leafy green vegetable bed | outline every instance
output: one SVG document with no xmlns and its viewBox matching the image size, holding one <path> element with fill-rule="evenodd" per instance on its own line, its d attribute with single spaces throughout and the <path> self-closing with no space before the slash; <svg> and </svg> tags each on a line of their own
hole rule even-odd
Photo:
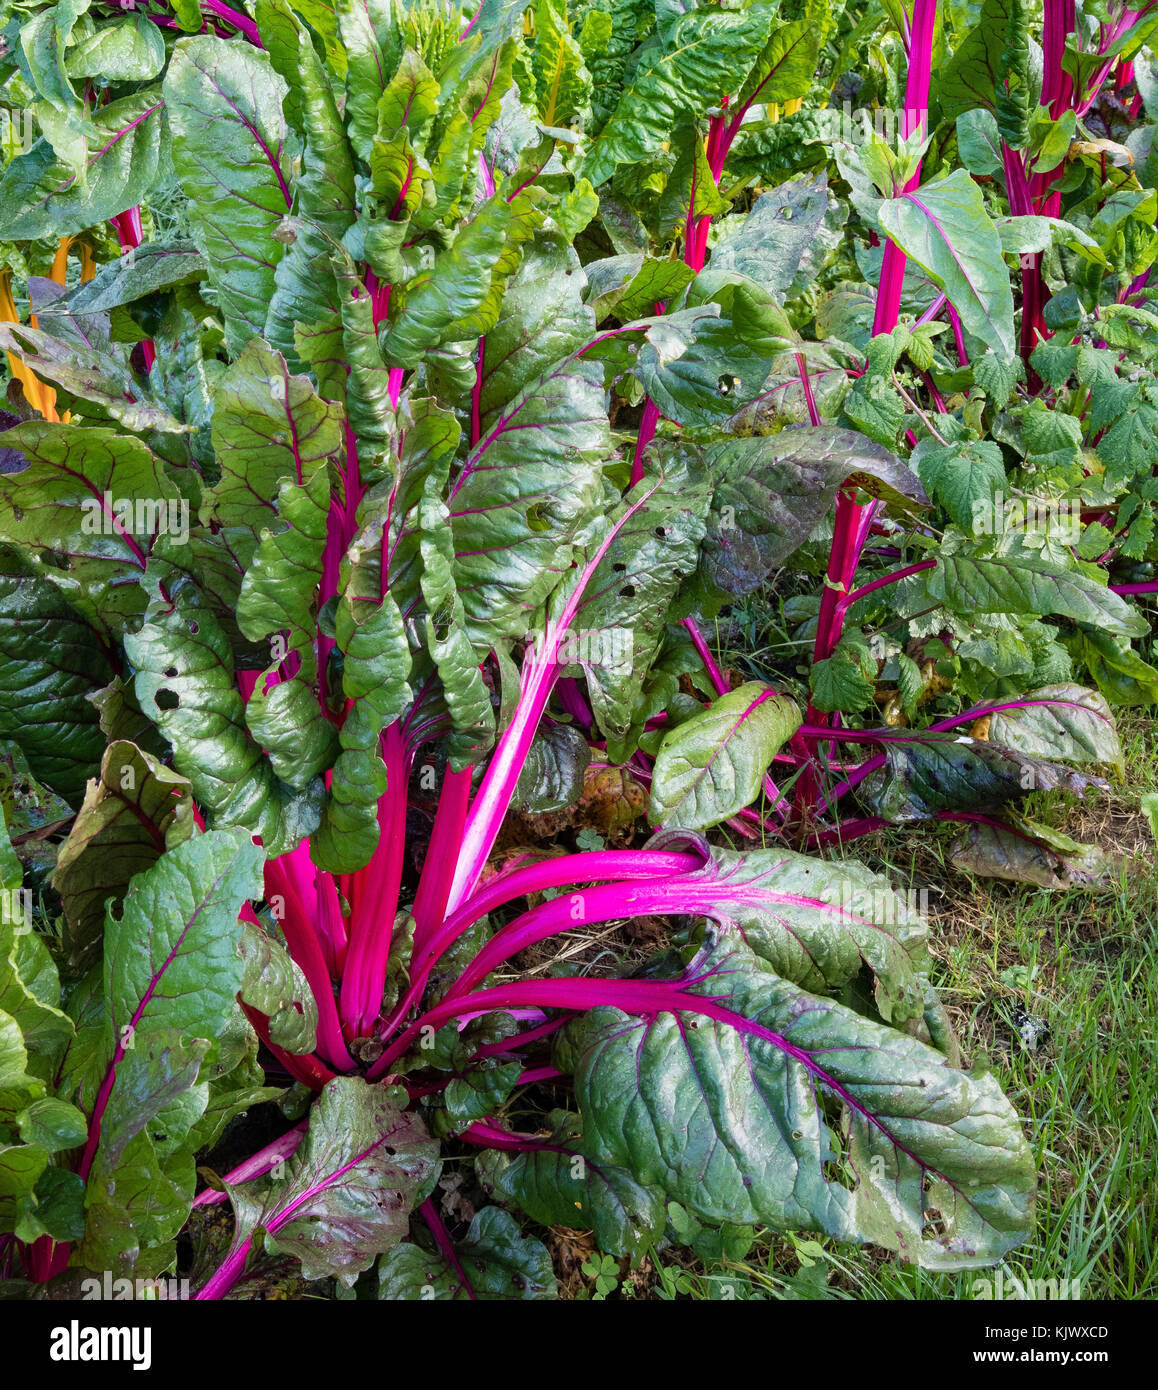
<svg viewBox="0 0 1158 1390">
<path fill-rule="evenodd" d="M 547 1298 L 558 1293 L 561 1230 L 589 1231 L 594 1287 L 681 1247 L 734 1260 L 745 1229 L 815 1252 L 854 1244 L 942 1274 L 990 1268 L 1032 1237 L 1041 1145 L 991 1069 L 963 1065 L 925 904 L 848 847 L 882 831 L 978 876 L 1078 894 L 1132 881 L 1113 847 L 1062 830 L 1037 792 L 1086 804 L 1126 770 L 1115 709 L 1152 704 L 1158 323 L 1154 308 L 1158 6 L 798 0 L 673 5 L 664 0 L 337 0 L 65 5 L 4 6 L 0 334 L 9 374 L 0 463 L 0 1277 L 15 1296 L 71 1296 L 88 1281 L 187 1278 L 194 1297 Z"/>
</svg>

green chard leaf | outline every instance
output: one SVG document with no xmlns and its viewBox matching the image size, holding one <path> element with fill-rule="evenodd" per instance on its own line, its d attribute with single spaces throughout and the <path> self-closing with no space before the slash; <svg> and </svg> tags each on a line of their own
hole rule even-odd
<svg viewBox="0 0 1158 1390">
<path fill-rule="evenodd" d="M 147 595 L 139 582 L 157 538 L 171 529 L 179 534 L 189 508 L 165 474 L 161 460 L 139 440 L 113 429 L 32 421 L 6 432 L 6 443 L 20 450 L 30 465 L 20 473 L 0 475 L 0 538 L 32 550 L 50 551 L 68 557 L 68 569 L 42 565 L 39 572 L 59 585 L 75 605 L 104 630 L 118 636 L 127 617 L 142 612 Z"/>
<path fill-rule="evenodd" d="M 499 1201 L 513 1203 L 538 1223 L 592 1230 L 599 1249 L 638 1260 L 662 1237 L 666 1215 L 663 1193 L 636 1180 L 629 1168 L 590 1157 L 582 1140 L 582 1123 L 577 1116 L 554 1111 L 554 1134 L 528 1151 L 513 1154 L 494 1149 L 483 1151 L 476 1161 L 476 1172 L 483 1189 Z"/>
<path fill-rule="evenodd" d="M 109 651 L 94 627 L 66 601 L 56 584 L 20 565 L 6 548 L 0 547 L 0 738 L 17 740 L 33 774 L 75 807 L 83 799 L 87 779 L 97 773 L 105 746 L 96 706 L 89 700 L 114 677 Z"/>
<path fill-rule="evenodd" d="M 1080 796 L 1088 786 L 1107 788 L 1107 782 L 1011 747 L 961 733 L 928 731 L 885 740 L 886 766 L 865 779 L 857 790 L 861 799 L 872 812 L 893 823 L 935 818 L 939 810 L 983 810 L 997 807 L 1033 792 L 1064 788 Z"/>
<path fill-rule="evenodd" d="M 665 735 L 656 758 L 651 792 L 650 815 L 653 823 L 699 829 L 720 823 L 754 801 L 774 756 L 799 727 L 803 717 L 795 702 L 759 682 L 750 682 L 715 700 L 706 710 L 681 723 Z"/>
<path fill-rule="evenodd" d="M 596 188 L 611 176 L 620 164 L 640 162 L 658 149 L 683 116 L 699 115 L 706 108 L 715 107 L 725 93 L 736 88 L 738 74 L 748 72 L 767 43 L 770 22 L 762 6 L 746 11 L 692 10 L 678 17 L 661 40 L 657 33 L 645 46 L 614 111 L 594 141 L 581 170 Z"/>
<path fill-rule="evenodd" d="M 226 346 L 234 353 L 263 331 L 275 284 L 275 273 L 283 248 L 274 235 L 293 203 L 289 184 L 292 144 L 282 111 L 286 85 L 273 70 L 268 54 L 246 44 L 210 37 L 181 38 L 174 49 L 164 84 L 165 102 L 173 134 L 173 162 L 188 200 L 195 241 L 203 254 L 225 318 Z"/>
<path fill-rule="evenodd" d="M 476 648 L 488 649 L 498 638 L 525 635 L 528 615 L 543 600 L 570 566 L 572 543 L 592 517 L 600 495 L 600 465 L 611 449 L 600 364 L 575 357 L 566 359 L 521 390 L 470 452 L 448 496 L 455 551 L 455 581 L 464 606 L 468 633 Z"/>
<path fill-rule="evenodd" d="M 660 444 L 647 457 L 659 465 L 625 497 L 619 514 L 637 508 L 620 529 L 586 586 L 576 614 L 573 630 L 560 648 L 559 660 L 582 668 L 597 724 L 610 737 L 621 737 L 630 725 L 632 709 L 665 635 L 668 610 L 683 580 L 695 570 L 710 494 L 710 478 L 697 459 L 674 445 Z"/>
<path fill-rule="evenodd" d="M 162 1259 L 172 1259 L 170 1243 L 187 1216 L 194 1178 L 194 1153 L 181 1148 L 170 1128 L 177 1125 L 187 1131 L 208 1100 L 205 1088 L 187 1104 L 178 1104 L 197 1083 L 201 1068 L 212 1060 L 241 985 L 243 965 L 237 950 L 242 928 L 237 915 L 245 901 L 262 893 L 261 852 L 242 831 L 211 831 L 176 846 L 131 883 L 120 917 L 110 911 L 106 924 L 103 978 L 107 1003 L 102 1060 L 104 1108 L 94 1118 L 96 1143 L 90 1138 L 85 1206 L 87 1227 L 76 1257 L 81 1266 L 131 1273 L 143 1246 L 167 1246 Z"/>
<path fill-rule="evenodd" d="M 475 1215 L 463 1240 L 455 1245 L 455 1255 L 469 1289 L 478 1300 L 528 1300 L 551 1299 L 556 1296 L 556 1281 L 550 1254 L 536 1238 L 523 1236 L 515 1219 L 499 1207 L 485 1207 Z M 446 1255 L 408 1242 L 397 1245 L 380 1260 L 378 1268 L 378 1298 L 385 1300 L 417 1300 L 464 1301 L 470 1296 Z"/>
<path fill-rule="evenodd" d="M 271 857 L 294 848 L 317 824 L 324 787 L 319 778 L 299 793 L 280 781 L 245 725 L 245 705 L 234 682 L 232 652 L 217 620 L 188 581 L 179 580 L 168 595 L 162 590 L 151 603 L 140 631 L 125 636 L 125 649 L 136 670 L 135 689 L 138 700 L 172 744 L 176 769 L 189 777 L 197 803 L 221 825 L 243 825 L 259 836 Z"/>
<path fill-rule="evenodd" d="M 986 210 L 981 192 L 965 170 L 959 170 L 882 204 L 879 215 L 882 228 L 912 260 L 916 262 L 947 295 L 968 331 L 994 347 L 1008 359 L 1016 355 L 1013 315 L 1013 302 L 999 234 Z"/>
<path fill-rule="evenodd" d="M 148 868 L 170 847 L 194 834 L 193 809 L 189 781 L 129 741 L 116 741 L 107 746 L 98 778 L 89 783 L 83 804 L 59 853 L 52 885 L 60 895 L 66 921 L 70 966 L 79 973 L 93 963 L 99 948 L 108 899 L 122 900 L 133 877 Z"/>
<path fill-rule="evenodd" d="M 89 117 L 88 151 L 80 171 L 59 158 L 47 139 L 40 139 L 28 152 L 11 160 L 0 179 L 0 239 L 18 241 L 47 237 L 72 236 L 145 200 L 168 159 L 169 137 L 161 88 L 151 87 L 97 108 Z"/>
<path fill-rule="evenodd" d="M 775 1229 L 816 1230 L 849 1241 L 874 1242 L 926 1267 L 954 1269 L 990 1262 L 1024 1238 L 1032 1219 L 1033 1161 L 1016 1116 L 991 1075 L 956 1070 L 932 1047 L 768 974 L 740 943 L 729 937 L 702 961 L 713 973 L 686 989 L 705 1003 L 640 1019 L 615 1008 L 596 1008 L 568 1026 L 558 1046 L 574 1069 L 577 1101 L 584 1117 L 584 1146 L 593 1161 L 623 1167 L 706 1223 L 768 1224 Z M 843 1110 L 840 1128 L 821 1110 L 820 1095 Z"/>
</svg>

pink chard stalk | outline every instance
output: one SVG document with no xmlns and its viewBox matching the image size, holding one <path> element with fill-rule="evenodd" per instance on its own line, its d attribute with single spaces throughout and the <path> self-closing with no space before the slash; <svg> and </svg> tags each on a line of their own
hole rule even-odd
<svg viewBox="0 0 1158 1390">
<path fill-rule="evenodd" d="M 1091 110 L 1117 68 L 1114 86 L 1119 89 L 1132 79 L 1132 64 L 1120 64 L 1110 51 L 1140 20 L 1154 11 L 1155 0 L 1135 9 L 1110 6 L 1109 17 L 1099 23 L 1096 54 L 1109 56 L 1094 71 L 1084 91 L 1075 89 L 1073 76 L 1065 68 L 1066 47 L 1077 32 L 1076 0 L 1044 0 L 1043 71 L 1040 101 L 1055 121 L 1072 111 L 1079 120 Z M 1055 186 L 1065 170 L 1065 162 L 1046 172 L 1036 172 L 1028 168 L 1023 154 L 1003 143 L 1003 162 L 1010 213 L 1016 216 L 1036 214 L 1053 217 L 1060 215 L 1060 193 Z M 1029 372 L 1030 389 L 1039 391 L 1042 383 L 1029 366 L 1029 358 L 1039 343 L 1050 336 L 1043 313 L 1050 296 L 1042 274 L 1042 254 L 1023 257 L 1021 352 Z M 1130 114 L 1136 116 L 1138 106 Z"/>
<path fill-rule="evenodd" d="M 843 487 L 837 495 L 833 539 L 820 608 L 812 662 L 829 659 L 841 639 L 845 613 L 852 601 L 853 581 L 880 504 L 874 501 L 858 502 L 854 487 Z M 933 43 L 937 16 L 937 0 L 915 0 L 908 34 L 909 66 L 901 134 L 906 139 L 927 127 Z M 906 256 L 891 239 L 885 246 L 873 325 L 873 335 L 890 333 L 899 320 Z M 801 812 L 814 805 L 817 790 L 814 770 L 807 767 L 796 784 L 796 805 Z M 805 722 L 821 729 L 829 725 L 829 716 L 815 709 L 810 700 Z M 903 189 L 896 192 L 913 192 L 920 184 L 919 166 Z"/>
<path fill-rule="evenodd" d="M 532 1024 L 502 1049 L 509 1052 L 536 1042 L 560 1025 L 545 1022 L 543 1008 L 586 1008 L 637 996 L 655 1010 L 673 987 L 615 981 L 531 981 L 499 990 L 477 991 L 485 976 L 528 945 L 575 927 L 566 894 L 518 917 L 466 966 L 438 1006 L 418 1013 L 432 972 L 466 931 L 488 913 L 529 894 L 572 887 L 584 889 L 588 921 L 609 921 L 649 911 L 691 912 L 715 890 L 683 882 L 704 868 L 702 855 L 680 851 L 592 851 L 510 869 L 484 879 L 484 872 L 552 691 L 564 667 L 559 648 L 576 619 L 586 587 L 617 536 L 660 486 L 643 487 L 575 578 L 567 598 L 525 657 L 519 701 L 472 799 L 472 769 L 447 770 L 412 909 L 415 925 L 407 987 L 387 1017 L 381 1017 L 395 923 L 401 906 L 409 775 L 422 732 L 396 721 L 381 736 L 388 785 L 379 805 L 380 840 L 368 865 L 354 873 L 334 876 L 312 863 L 308 842 L 265 863 L 265 900 L 275 904 L 286 945 L 305 976 L 318 1011 L 317 1044 L 309 1056 L 292 1055 L 272 1042 L 267 1019 L 250 1007 L 242 1006 L 268 1050 L 295 1080 L 318 1092 L 337 1075 L 361 1074 L 371 1081 L 387 1075 L 425 1029 L 500 1008 Z M 301 1138 L 300 1126 L 228 1175 L 229 1182 L 257 1178 L 294 1150 Z M 248 1245 L 235 1249 L 197 1297 L 222 1298 L 244 1272 Z M 345 508 L 333 508 L 329 525 L 341 536 L 346 530 Z M 527 1080 L 550 1080 L 555 1068 L 528 1068 Z M 252 694 L 252 673 L 243 673 L 242 692 Z M 200 1196 L 201 1205 L 220 1200 L 216 1191 Z M 431 1094 L 438 1084 L 412 1093 Z"/>
</svg>

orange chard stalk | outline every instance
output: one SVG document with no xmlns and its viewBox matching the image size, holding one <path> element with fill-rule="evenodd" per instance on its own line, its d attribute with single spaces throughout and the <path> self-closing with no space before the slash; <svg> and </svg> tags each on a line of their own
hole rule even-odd
<svg viewBox="0 0 1158 1390">
<path fill-rule="evenodd" d="M 62 286 L 66 284 L 68 253 L 73 241 L 73 237 L 61 237 L 54 258 L 49 278 Z"/>
</svg>

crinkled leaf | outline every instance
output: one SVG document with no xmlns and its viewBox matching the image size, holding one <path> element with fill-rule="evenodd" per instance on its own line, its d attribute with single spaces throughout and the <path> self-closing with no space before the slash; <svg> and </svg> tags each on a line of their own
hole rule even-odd
<svg viewBox="0 0 1158 1390">
<path fill-rule="evenodd" d="M 979 876 L 1032 884 L 1045 889 L 1094 889 L 1112 887 L 1119 877 L 1121 866 L 1119 859 L 1097 846 L 1085 844 L 1061 837 L 1065 843 L 1057 844 L 1057 833 L 1017 816 L 1015 825 L 996 821 L 972 822 L 949 844 L 948 853 L 953 868 L 973 872 Z M 1050 836 L 1047 840 L 1040 834 L 1043 830 Z"/>
<path fill-rule="evenodd" d="M 625 498 L 619 513 L 638 507 L 620 528 L 586 586 L 576 614 L 575 627 L 560 649 L 559 660 L 581 666 L 598 725 L 609 737 L 622 736 L 631 721 L 631 709 L 664 637 L 667 611 L 682 582 L 695 568 L 709 497 L 710 478 L 697 459 L 674 446 L 654 448 L 647 457 L 660 463 Z"/>
<path fill-rule="evenodd" d="M 339 733 L 340 751 L 334 769 L 321 823 L 311 842 L 315 862 L 333 872 L 351 872 L 369 862 L 379 839 L 378 803 L 386 788 L 386 771 L 378 748 L 380 732 L 401 714 L 411 695 L 409 680 L 412 661 L 401 614 L 392 592 L 382 583 L 384 512 L 362 518 L 363 528 L 347 552 L 349 575 L 336 612 L 336 637 L 343 654 L 343 693 L 355 702 Z"/>
<path fill-rule="evenodd" d="M 179 527 L 182 504 L 174 485 L 165 475 L 161 461 L 138 439 L 109 429 L 31 421 L 8 432 L 7 437 L 28 458 L 30 466 L 18 474 L 0 475 L 0 537 L 27 548 L 49 550 L 68 556 L 68 570 L 42 566 L 41 573 L 57 582 L 83 611 L 115 634 L 127 615 L 141 612 L 146 596 L 140 584 L 124 581 L 141 577 L 147 555 L 175 512 Z"/>
<path fill-rule="evenodd" d="M 369 1085 L 357 1077 L 338 1077 L 328 1083 L 311 1110 L 306 1138 L 287 1164 L 282 1180 L 263 1179 L 229 1187 L 238 1222 L 234 1250 L 262 1228 L 265 1249 L 297 1257 L 306 1279 L 332 1277 L 351 1287 L 359 1274 L 406 1235 L 409 1211 L 437 1173 L 439 1150 L 416 1116 L 406 1112 L 407 1095 L 399 1086 Z"/>
<path fill-rule="evenodd" d="M 254 642 L 283 633 L 283 641 L 246 705 L 246 723 L 266 753 L 277 777 L 298 790 L 330 766 L 337 746 L 337 730 L 321 708 L 315 689 L 318 671 L 315 643 L 318 587 L 327 538 L 330 492 L 327 471 L 318 469 L 304 486 L 283 478 L 277 496 L 278 530 L 265 530 L 244 579 L 238 601 L 238 625 L 245 636 Z M 297 655 L 298 671 L 267 689 L 266 684 L 290 652 Z"/>
<path fill-rule="evenodd" d="M 977 385 L 1000 406 L 1005 406 L 1018 382 L 1025 380 L 1025 370 L 1020 358 L 1005 358 L 990 349 L 974 362 L 974 378 Z"/>
<path fill-rule="evenodd" d="M 353 161 L 334 92 L 311 35 L 284 0 L 260 0 L 257 20 L 274 69 L 289 87 L 283 107 L 288 121 L 305 136 L 301 170 L 294 183 L 295 210 L 299 215 L 294 240 L 276 266 L 274 292 L 266 320 L 266 334 L 295 367 L 299 364 L 294 339 L 294 324 L 316 322 L 337 310 L 337 291 L 330 259 L 333 239 L 341 239 L 355 220 L 355 177 Z M 302 12 L 316 25 L 319 15 Z"/>
<path fill-rule="evenodd" d="M 250 338 L 263 332 L 282 246 L 273 236 L 290 207 L 288 132 L 282 112 L 285 84 L 273 70 L 267 54 L 248 45 L 211 37 L 181 38 L 174 49 L 164 83 L 165 101 L 173 134 L 173 162 L 187 198 L 194 237 L 203 254 L 225 318 L 227 348 L 236 354 Z"/>
<path fill-rule="evenodd" d="M 819 177 L 803 176 L 788 181 L 761 195 L 736 230 L 730 231 L 716 243 L 711 252 L 711 270 L 729 269 L 743 273 L 777 295 L 783 294 L 791 285 L 802 261 L 823 223 L 828 207 L 827 177 L 822 173 Z"/>
<path fill-rule="evenodd" d="M 41 323 L 48 329 L 57 315 L 66 313 L 72 315 L 105 313 L 151 294 L 205 278 L 205 264 L 193 243 L 179 238 L 147 242 L 99 268 L 92 279 L 77 286 L 39 315 Z"/>
<path fill-rule="evenodd" d="M 555 1298 L 556 1284 L 550 1253 L 536 1238 L 523 1236 L 515 1219 L 499 1207 L 486 1207 L 476 1213 L 464 1238 L 455 1244 L 455 1256 L 477 1300 L 527 1300 Z M 378 1298 L 385 1300 L 466 1300 L 469 1296 L 460 1281 L 459 1275 L 444 1254 L 428 1251 L 412 1243 L 402 1243 L 383 1257 L 378 1266 Z"/>
<path fill-rule="evenodd" d="M 147 81 L 156 77 L 164 68 L 166 52 L 162 32 L 141 13 L 100 27 L 73 47 L 68 54 L 67 71 L 71 78 L 99 77 L 108 80 Z"/>
<path fill-rule="evenodd" d="M 337 341 L 338 375 L 345 378 L 342 384 L 348 424 L 354 438 L 362 483 L 368 485 L 378 480 L 387 467 L 387 454 L 395 443 L 395 414 L 390 387 L 390 374 L 378 345 L 370 295 L 352 259 L 343 251 L 331 260 L 337 282 L 340 307 L 339 319 L 340 335 Z"/>
<path fill-rule="evenodd" d="M 195 830 L 189 781 L 129 741 L 111 742 L 102 761 L 100 776 L 89 783 L 84 802 L 58 855 L 53 885 L 60 895 L 66 921 L 70 965 L 79 972 L 91 963 L 99 947 L 107 900 L 123 898 L 131 879 L 154 863 L 168 847 L 187 839 Z"/>
<path fill-rule="evenodd" d="M 497 276 L 508 275 L 517 267 L 519 242 L 526 239 L 535 219 L 533 204 L 520 216 L 521 206 L 498 194 L 483 205 L 473 219 L 462 227 L 450 248 L 436 259 L 430 271 L 417 276 L 407 284 L 404 308 L 390 325 L 382 340 L 382 353 L 393 366 L 416 367 L 426 352 L 443 342 L 477 337 L 488 332 L 497 318 L 497 303 L 490 303 L 492 286 Z"/>
<path fill-rule="evenodd" d="M 0 347 L 17 356 L 38 378 L 50 380 L 67 392 L 69 401 L 77 403 L 84 416 L 99 419 L 111 416 L 133 432 L 155 430 L 164 433 L 182 433 L 185 427 L 163 406 L 150 399 L 127 368 L 109 352 L 25 326 L 0 324 Z M 45 322 L 60 331 L 65 330 L 70 320 L 58 314 L 45 317 Z M 64 401 L 58 397 L 58 410 L 64 408 Z"/>
<path fill-rule="evenodd" d="M 305 138 L 301 170 L 293 185 L 299 213 L 339 239 L 355 219 L 355 170 L 336 98 L 310 33 L 285 0 L 257 0 L 256 15 L 272 67 L 286 84 L 285 113 Z"/>
<path fill-rule="evenodd" d="M 92 110 L 87 122 L 91 128 L 83 177 L 57 156 L 48 140 L 40 139 L 29 152 L 11 160 L 0 181 L 0 239 L 24 241 L 44 237 L 72 236 L 145 200 L 168 158 L 169 138 L 161 90 L 154 86 Z"/>
<path fill-rule="evenodd" d="M 468 456 L 448 498 L 455 549 L 455 578 L 473 644 L 489 648 L 500 637 L 525 635 L 528 617 L 570 565 L 572 540 L 593 515 L 599 494 L 601 463 L 611 449 L 600 365 L 571 357 L 532 383 L 510 402 Z"/>
<path fill-rule="evenodd" d="M 448 524 L 448 513 L 434 489 L 435 475 L 430 476 L 419 510 L 422 573 L 420 583 L 426 605 L 425 634 L 427 649 L 437 668 L 453 730 L 447 749 L 457 770 L 476 761 L 489 747 L 494 738 L 494 716 L 491 702 L 468 631 L 465 608 L 455 583 L 453 534 Z"/>
<path fill-rule="evenodd" d="M 972 532 L 978 517 L 991 509 L 994 496 L 1004 485 L 1006 474 L 1000 447 L 991 440 L 978 440 L 938 446 L 932 441 L 921 441 L 914 453 L 913 459 L 922 483 L 934 501 L 943 506 L 953 521 L 966 532 Z"/>
<path fill-rule="evenodd" d="M 566 4 L 544 0 L 540 0 L 535 9 L 535 39 L 530 61 L 534 82 L 534 104 L 541 120 L 548 126 L 564 126 L 586 106 L 590 90 L 590 75 L 585 66 L 578 41 L 571 31 Z"/>
<path fill-rule="evenodd" d="M 177 584 L 168 598 L 160 595 L 151 605 L 141 630 L 125 636 L 125 648 L 135 668 L 136 698 L 173 745 L 175 767 L 190 779 L 196 801 L 221 824 L 243 825 L 260 836 L 269 856 L 292 850 L 317 824 L 324 787 L 319 780 L 297 793 L 280 781 L 245 726 L 244 703 L 234 683 L 232 652 L 219 624 L 189 584 Z"/>
<path fill-rule="evenodd" d="M 476 1161 L 476 1174 L 485 1191 L 500 1201 L 513 1202 L 539 1224 L 592 1230 L 599 1249 L 638 1260 L 662 1235 L 667 1215 L 662 1192 L 635 1179 L 630 1168 L 590 1157 L 581 1138 L 582 1126 L 577 1116 L 555 1112 L 555 1135 L 524 1152 L 512 1153 L 486 1149 Z"/>
<path fill-rule="evenodd" d="M 246 900 L 261 895 L 261 853 L 243 832 L 211 831 L 180 844 L 131 882 L 120 917 L 110 911 L 106 925 L 103 976 L 108 1008 L 104 1028 L 105 1081 L 100 1091 L 108 1103 L 94 1119 L 100 1135 L 86 1193 L 87 1229 L 78 1257 L 91 1268 L 131 1266 L 140 1246 L 170 1239 L 185 1217 L 177 1195 L 183 1184 L 192 1185 L 192 1154 L 181 1157 L 175 1135 L 144 1132 L 156 1115 L 166 1110 L 165 1125 L 190 1125 L 204 1108 L 207 1092 L 174 1111 L 174 1103 L 194 1086 L 202 1064 L 213 1052 L 229 1018 L 242 977 L 239 910 Z M 167 1174 L 152 1145 L 165 1142 L 174 1158 Z M 135 1207 L 143 1202 L 152 1214 L 144 1218 Z M 146 1191 L 150 1171 L 156 1191 Z"/>
<path fill-rule="evenodd" d="M 220 378 L 215 391 L 211 438 L 222 476 L 212 488 L 206 489 L 203 517 L 229 528 L 246 528 L 256 543 L 263 529 L 276 521 L 278 484 L 285 479 L 308 484 L 329 458 L 337 455 L 343 444 L 341 409 L 321 399 L 306 376 L 291 375 L 284 359 L 261 340 L 255 338 Z M 251 554 L 242 554 L 247 564 Z"/>
<path fill-rule="evenodd" d="M 488 332 L 480 350 L 482 357 L 479 398 L 480 439 L 494 427 L 508 403 L 553 365 L 591 339 L 595 325 L 594 315 L 582 302 L 583 277 L 575 251 L 565 237 L 543 229 L 523 249 L 523 259 L 506 288 L 498 321 Z"/>
<path fill-rule="evenodd" d="M 250 922 L 243 924 L 238 949 L 243 962 L 243 971 L 238 996 L 247 1004 L 261 1012 L 269 1021 L 270 1039 L 279 1047 L 296 1056 L 306 1056 L 315 1049 L 318 1015 L 317 1004 L 303 973 L 288 951 L 261 928 Z"/>
<path fill-rule="evenodd" d="M 539 814 L 561 810 L 577 803 L 584 789 L 584 775 L 591 758 L 591 751 L 583 734 L 573 726 L 562 724 L 548 724 L 537 733 L 529 748 L 511 805 L 512 809 L 532 814 Z"/>
<path fill-rule="evenodd" d="M 1083 574 L 1062 570 L 1043 558 L 1024 553 L 989 556 L 941 550 L 937 567 L 928 573 L 927 588 L 931 597 L 965 613 L 1059 614 L 1111 634 L 1142 636 L 1150 630 L 1144 618 L 1118 595 Z"/>
<path fill-rule="evenodd" d="M 377 110 L 379 101 L 397 67 L 401 51 L 401 45 L 390 0 L 337 0 L 333 7 L 346 65 L 346 111 L 351 143 L 360 158 L 368 159 L 377 125 Z"/>
<path fill-rule="evenodd" d="M 1076 762 L 1101 762 L 1122 769 L 1123 764 L 1120 740 L 1108 703 L 1102 695 L 1076 684 L 1061 684 L 1028 691 L 1008 708 L 995 710 L 990 717 L 988 735 L 991 740 L 1025 753 L 1040 757 L 1054 757 Z"/>
<path fill-rule="evenodd" d="M 80 804 L 88 777 L 96 773 L 106 743 L 99 727 L 97 711 L 87 697 L 102 688 L 114 676 L 108 653 L 93 627 L 68 603 L 54 583 L 23 569 L 0 548 L 0 738 L 17 740 L 34 776 L 74 805 Z"/>
<path fill-rule="evenodd" d="M 802 544 L 829 509 L 841 485 L 847 479 L 868 492 L 901 507 L 924 506 L 928 500 L 916 476 L 887 449 L 854 431 L 825 426 L 789 430 L 773 435 L 728 440 L 706 446 L 704 455 L 715 481 L 701 563 L 701 574 L 714 587 L 736 596 L 753 591 Z"/>
<path fill-rule="evenodd" d="M 911 896 L 894 891 L 888 881 L 851 858 L 828 863 L 787 850 L 771 849 L 739 853 L 708 846 L 700 837 L 691 837 L 706 859 L 703 869 L 682 877 L 672 901 L 741 935 L 748 948 L 777 976 L 818 994 L 845 988 L 865 964 L 873 973 L 875 1005 L 884 1021 L 900 1024 L 923 1014 L 929 966 L 926 925 Z M 686 848 L 687 832 L 664 833 L 651 842 L 653 847 Z"/>
<path fill-rule="evenodd" d="M 697 115 L 717 105 L 723 95 L 736 88 L 738 74 L 747 73 L 768 40 L 769 19 L 761 6 L 745 12 L 694 9 L 678 17 L 661 42 L 656 36 L 645 46 L 616 107 L 589 152 L 581 170 L 596 188 L 611 176 L 621 163 L 638 163 L 659 149 L 682 115 Z"/>
<path fill-rule="evenodd" d="M 44 1082 L 51 1082 L 57 1065 L 73 1034 L 72 1022 L 60 1009 L 60 985 L 56 967 L 43 941 L 24 917 L 24 908 L 17 897 L 18 889 L 9 889 L 8 905 L 0 922 L 0 1010 L 14 1021 L 22 1036 L 22 1045 L 27 1048 L 26 1064 L 32 1075 Z M 18 1109 L 29 1099 L 36 1098 L 44 1089 L 40 1086 L 32 1090 L 13 1108 Z"/>
<path fill-rule="evenodd" d="M 865 707 L 873 697 L 874 687 L 861 668 L 847 653 L 838 652 L 831 657 L 812 663 L 809 672 L 810 697 L 813 708 L 827 714 L 839 710 L 848 713 L 857 713 Z"/>
<path fill-rule="evenodd" d="M 1033 1160 L 1015 1114 L 991 1075 L 956 1071 L 934 1048 L 767 974 L 741 945 L 729 941 L 709 961 L 716 971 L 687 991 L 704 1001 L 690 1009 L 638 1018 L 614 1008 L 597 1008 L 568 1026 L 566 1040 L 590 1151 L 597 1160 L 622 1165 L 703 1221 L 817 1230 L 841 1239 L 882 1245 L 923 1266 L 953 1269 L 989 1262 L 1025 1238 L 1032 1220 Z M 840 1128 L 821 1110 L 820 1097 L 844 1111 Z"/>
</svg>

